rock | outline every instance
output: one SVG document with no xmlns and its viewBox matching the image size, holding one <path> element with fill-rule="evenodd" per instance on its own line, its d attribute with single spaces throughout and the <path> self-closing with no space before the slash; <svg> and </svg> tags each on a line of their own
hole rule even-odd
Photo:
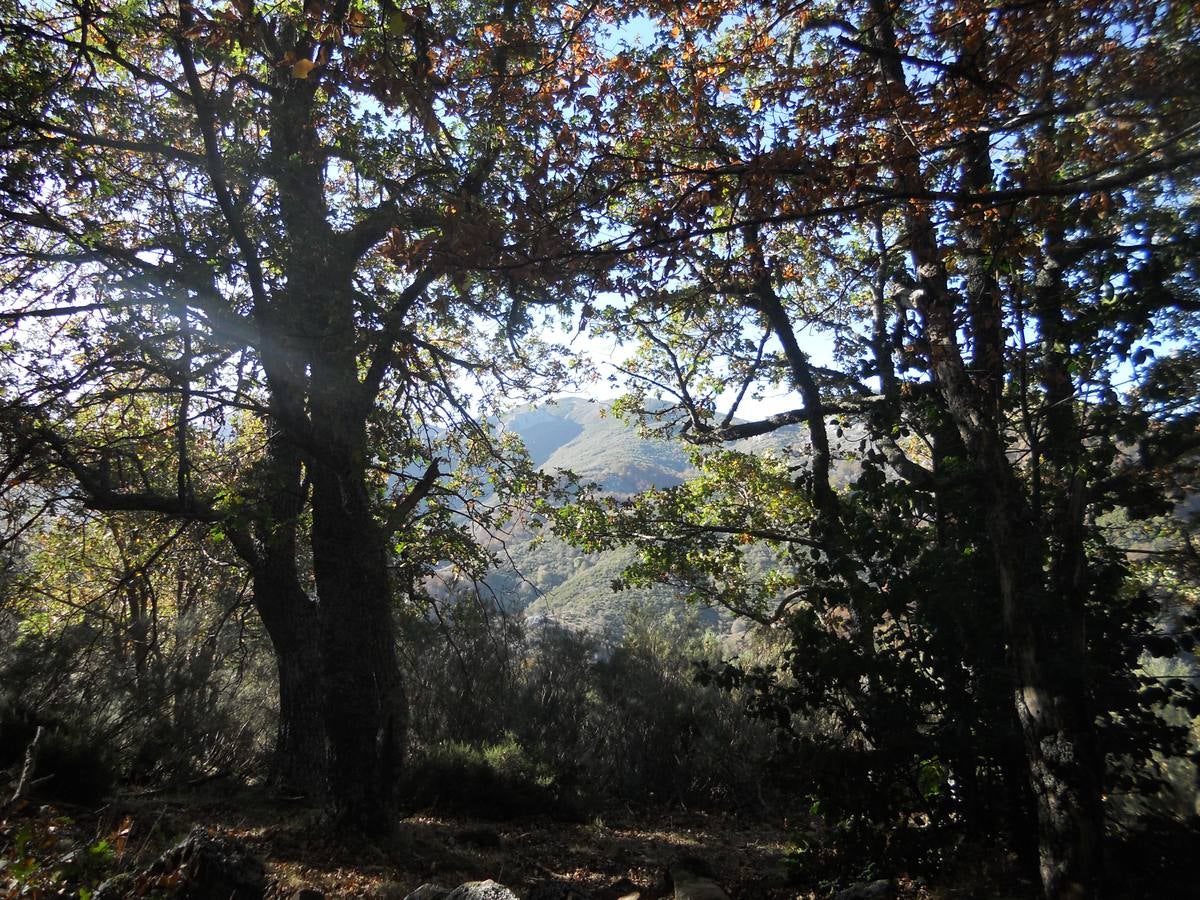
<svg viewBox="0 0 1200 900">
<path fill-rule="evenodd" d="M 184 841 L 167 851 L 136 879 L 138 891 L 165 890 L 172 896 L 194 900 L 263 900 L 266 884 L 265 866 L 245 845 L 231 838 L 211 835 L 201 826 L 195 826 Z"/>
<path fill-rule="evenodd" d="M 883 879 L 872 882 L 857 883 L 835 894 L 831 900 L 892 900 L 895 896 L 894 886 L 890 880 Z"/>
<path fill-rule="evenodd" d="M 109 878 L 100 884 L 92 896 L 92 900 L 121 900 L 135 892 L 135 876 L 130 873 L 122 873 Z"/>
<path fill-rule="evenodd" d="M 520 900 L 517 896 L 508 888 L 492 880 L 463 883 L 445 896 L 442 900 Z"/>
<path fill-rule="evenodd" d="M 728 894 L 716 883 L 707 864 L 700 860 L 686 859 L 671 865 L 669 872 L 674 889 L 674 900 L 729 900 Z"/>
<path fill-rule="evenodd" d="M 451 893 L 451 889 L 445 887 L 434 883 L 424 883 L 413 891 L 404 896 L 403 900 L 443 900 Z"/>
<path fill-rule="evenodd" d="M 291 900 L 325 900 L 325 893 L 319 889 L 308 887 L 297 889 L 291 896 Z"/>
<path fill-rule="evenodd" d="M 710 879 L 697 876 L 684 879 L 676 878 L 674 882 L 674 900 L 730 900 L 728 894 L 715 882 Z"/>
</svg>

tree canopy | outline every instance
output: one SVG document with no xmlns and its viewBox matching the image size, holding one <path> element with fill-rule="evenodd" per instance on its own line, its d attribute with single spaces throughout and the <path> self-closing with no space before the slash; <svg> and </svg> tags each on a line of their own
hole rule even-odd
<svg viewBox="0 0 1200 900">
<path fill-rule="evenodd" d="M 633 397 L 669 400 L 642 406 L 643 421 L 704 447 L 803 423 L 809 463 L 797 468 L 718 452 L 704 455 L 700 481 L 625 504 L 586 505 L 564 514 L 565 529 L 591 544 L 631 540 L 643 549 L 629 581 L 665 579 L 747 615 L 791 624 L 800 703 L 818 707 L 846 690 L 858 699 L 843 711 L 871 744 L 909 725 L 919 680 L 929 677 L 944 702 L 958 689 L 975 697 L 979 726 L 995 719 L 1005 691 L 1016 698 L 1014 724 L 1023 739 L 1047 896 L 1089 889 L 1096 869 L 1105 748 L 1096 733 L 1097 716 L 1120 718 L 1092 619 L 1115 615 L 1122 565 L 1101 517 L 1116 506 L 1140 515 L 1169 508 L 1160 473 L 1196 457 L 1195 394 L 1153 387 L 1196 375 L 1195 85 L 1162 74 L 1196 70 L 1195 17 L 1179 5 L 880 3 L 811 4 L 781 12 L 746 3 L 660 9 L 652 41 L 620 51 L 611 66 L 638 94 L 611 107 L 611 152 L 640 177 L 622 201 L 621 301 L 602 313 L 603 328 L 632 344 Z M 782 388 L 796 396 L 795 408 L 757 422 L 734 419 L 741 399 Z M 850 655 L 819 676 L 813 648 L 831 639 Z M 804 334 L 821 333 L 833 342 L 833 365 L 814 365 Z M 858 459 L 859 475 L 840 491 L 832 468 L 838 451 Z M 950 670 L 904 670 L 928 652 Z M 775 563 L 761 581 L 748 577 L 763 552 Z M 949 582 L 961 593 L 950 609 L 937 594 Z M 878 663 L 881 646 L 913 646 Z"/>
<path fill-rule="evenodd" d="M 569 155 L 557 111 L 566 100 L 562 70 L 583 40 L 579 24 L 534 6 L 380 9 L 360 4 L 9 4 L 5 10 L 3 127 L 6 158 L 3 208 L 10 344 L 5 403 L 16 466 L 33 461 L 70 474 L 86 506 L 153 512 L 217 525 L 254 573 L 254 600 L 279 654 L 286 773 L 311 789 L 325 780 L 324 741 L 330 740 L 335 802 L 353 819 L 375 829 L 383 820 L 403 740 L 403 694 L 397 681 L 390 616 L 389 560 L 397 531 L 411 566 L 427 565 L 420 536 L 439 518 L 423 508 L 432 493 L 448 491 L 441 466 L 469 455 L 445 429 L 470 420 L 465 378 L 497 396 L 558 375 L 528 332 L 535 309 L 557 305 L 578 279 L 571 266 L 538 264 L 589 233 L 585 187 L 561 161 Z M 234 418 L 244 412 L 264 424 L 246 446 Z M 313 584 L 310 590 L 297 557 L 300 538 L 311 547 Z"/>
<path fill-rule="evenodd" d="M 710 668 L 707 678 L 752 689 L 785 729 L 800 710 L 828 712 L 883 760 L 871 773 L 891 807 L 943 799 L 967 822 L 1002 814 L 1013 834 L 1034 830 L 1045 895 L 1074 897 L 1096 889 L 1106 792 L 1135 719 L 1173 748 L 1182 740 L 1150 708 L 1159 686 L 1133 672 L 1161 638 L 1112 521 L 1163 514 L 1194 491 L 1197 440 L 1200 55 L 1196 10 L 1185 3 L 991 3 L 978 0 L 532 4 L 88 0 L 0 1 L 0 148 L 0 265 L 4 280 L 0 429 L 14 541 L 57 505 L 138 516 L 220 540 L 224 561 L 243 570 L 279 669 L 278 778 L 327 799 L 337 819 L 377 832 L 388 827 L 405 744 L 406 694 L 396 658 L 395 605 L 445 560 L 486 567 L 478 535 L 539 502 L 550 481 L 486 421 L 493 407 L 555 392 L 579 360 L 551 340 L 552 326 L 613 337 L 625 347 L 623 408 L 649 428 L 692 443 L 700 476 L 682 487 L 623 500 L 585 496 L 556 515 L 559 531 L 587 548 L 632 544 L 641 552 L 625 583 L 662 582 L 792 636 L 775 672 Z M 804 446 L 786 457 L 750 456 L 722 445 L 800 424 Z M 792 399 L 780 413 L 746 421 L 742 406 L 774 392 Z"/>
</svg>

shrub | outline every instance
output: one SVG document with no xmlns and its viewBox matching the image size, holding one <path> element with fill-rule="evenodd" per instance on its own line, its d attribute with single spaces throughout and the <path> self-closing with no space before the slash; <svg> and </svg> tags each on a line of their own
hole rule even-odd
<svg viewBox="0 0 1200 900">
<path fill-rule="evenodd" d="M 410 797 L 419 805 L 448 804 L 477 808 L 483 796 L 502 795 L 514 787 L 541 805 L 547 795 L 557 815 L 573 814 L 600 798 L 723 807 L 761 805 L 760 785 L 767 781 L 773 738 L 770 727 L 749 717 L 743 697 L 696 681 L 697 662 L 719 659 L 719 648 L 691 615 L 672 622 L 635 608 L 617 642 L 550 625 L 527 634 L 516 619 L 498 614 L 483 615 L 475 598 L 467 598 L 464 605 L 440 609 L 441 641 L 433 623 L 407 623 L 409 633 L 421 638 L 421 651 L 408 656 L 416 770 L 408 779 Z M 532 804 L 505 798 L 498 813 Z M 490 771 L 480 770 L 481 754 Z"/>
<path fill-rule="evenodd" d="M 44 799 L 86 806 L 96 804 L 113 789 L 116 778 L 116 770 L 112 759 L 86 722 L 35 716 L 12 698 L 0 699 L 0 765 L 17 769 L 23 766 L 26 753 L 36 736 L 39 725 L 43 729 L 36 746 L 35 767 L 29 779 L 33 795 Z"/>
<path fill-rule="evenodd" d="M 34 777 L 40 781 L 37 788 L 39 795 L 53 800 L 87 806 L 95 805 L 111 793 L 116 780 L 116 770 L 112 760 L 93 737 L 85 733 L 63 729 L 53 729 L 44 735 L 39 747 Z"/>
<path fill-rule="evenodd" d="M 410 767 L 401 788 L 402 795 L 416 807 L 426 809 L 444 809 L 500 821 L 538 814 L 551 814 L 560 810 L 549 776 L 541 771 L 510 734 L 499 742 L 481 747 L 455 742 L 442 744 L 430 749 Z"/>
</svg>

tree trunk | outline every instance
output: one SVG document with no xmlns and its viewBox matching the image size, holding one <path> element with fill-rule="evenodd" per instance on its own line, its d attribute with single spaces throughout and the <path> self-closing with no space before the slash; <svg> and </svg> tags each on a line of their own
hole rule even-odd
<svg viewBox="0 0 1200 900">
<path fill-rule="evenodd" d="M 393 828 L 394 795 L 406 741 L 407 708 L 395 646 L 388 550 L 383 529 L 377 521 L 368 482 L 367 410 L 353 347 L 354 328 L 348 288 L 325 291 L 329 337 L 316 354 L 312 370 L 311 409 L 316 447 L 310 466 L 313 517 L 312 547 L 324 653 L 324 720 L 330 743 L 330 810 L 336 823 L 370 834 L 385 834 Z"/>
<path fill-rule="evenodd" d="M 910 248 L 921 286 L 919 307 L 925 321 L 938 388 L 988 493 L 987 531 L 997 569 L 999 594 L 1017 715 L 1023 733 L 1031 786 L 1038 814 L 1040 870 L 1046 897 L 1087 897 L 1093 887 L 1098 835 L 1098 786 L 1091 774 L 1086 697 L 1080 694 L 1084 681 L 1070 668 L 1084 665 L 1072 639 L 1069 646 L 1050 649 L 1055 636 L 1066 637 L 1062 624 L 1073 617 L 1064 615 L 1061 599 L 1047 594 L 1045 570 L 1046 542 L 1023 497 L 1022 488 L 1008 460 L 998 426 L 987 412 L 989 402 L 971 381 L 959 346 L 954 302 L 929 218 L 910 209 L 908 224 Z M 1068 657 L 1054 664 L 1057 653 Z"/>
<path fill-rule="evenodd" d="M 321 704 L 322 650 L 318 606 L 308 595 L 301 582 L 297 566 L 297 527 L 304 504 L 301 454 L 278 425 L 287 418 L 282 409 L 287 402 L 295 403 L 292 391 L 277 389 L 272 398 L 272 416 L 264 475 L 266 516 L 256 523 L 257 549 L 252 553 L 255 605 L 274 648 L 278 677 L 279 716 L 272 779 L 281 789 L 298 792 L 316 800 L 325 799 L 328 779 L 328 752 Z"/>
<path fill-rule="evenodd" d="M 329 803 L 335 822 L 374 835 L 392 828 L 393 798 L 406 736 L 406 704 L 395 650 L 386 540 L 376 520 L 367 480 L 369 455 L 366 422 L 375 396 L 359 379 L 360 351 L 354 277 L 359 250 L 329 224 L 332 214 L 325 199 L 327 154 L 322 144 L 313 107 L 319 81 L 281 76 L 270 112 L 271 169 L 276 182 L 287 247 L 283 262 L 288 283 L 258 315 L 284 317 L 290 345 L 265 364 L 275 395 L 290 396 L 291 383 L 306 401 L 281 410 L 280 424 L 303 450 L 312 489 L 312 554 L 317 593 L 322 675 L 322 716 L 328 741 Z M 295 368 L 288 361 L 301 358 L 306 364 Z"/>
<path fill-rule="evenodd" d="M 327 785 L 327 751 L 321 703 L 321 652 L 317 603 L 313 603 L 297 584 L 282 583 L 266 575 L 255 576 L 255 602 L 273 645 L 277 665 L 279 716 L 271 780 L 281 789 L 298 792 L 316 800 L 324 799 Z"/>
<path fill-rule="evenodd" d="M 395 651 L 386 550 L 381 532 L 372 517 L 362 473 L 318 462 L 313 471 L 313 547 L 325 656 L 324 719 L 330 742 L 330 803 L 336 821 L 371 834 L 387 833 L 393 825 L 394 795 L 406 741 L 407 707 Z"/>
<path fill-rule="evenodd" d="M 1030 779 L 1037 812 L 1039 837 L 1039 867 L 1046 897 L 1089 897 L 1095 886 L 1093 882 L 1100 832 L 1098 789 L 1088 749 L 1090 745 L 1086 698 L 1080 695 L 1081 677 L 1065 670 L 1084 663 L 1065 645 L 1056 649 L 1066 656 L 1053 663 L 1042 636 L 1062 635 L 1062 629 L 1050 625 L 1054 619 L 1063 620 L 1062 611 L 1049 606 L 1064 599 L 1044 595 L 1041 552 L 1033 543 L 1039 539 L 1037 531 L 1014 514 L 1012 492 L 1015 479 L 1009 474 L 1010 487 L 995 484 L 989 524 L 997 564 L 1006 638 L 1014 682 L 1014 699 L 1023 734 Z"/>
</svg>

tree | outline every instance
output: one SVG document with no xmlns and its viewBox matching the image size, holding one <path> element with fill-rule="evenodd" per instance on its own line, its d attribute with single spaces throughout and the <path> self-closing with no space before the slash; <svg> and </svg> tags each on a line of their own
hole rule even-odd
<svg viewBox="0 0 1200 900">
<path fill-rule="evenodd" d="M 0 27 L 5 95 L 0 102 L 0 131 L 7 158 L 0 207 L 9 343 L 3 411 L 13 464 L 49 465 L 72 476 L 81 502 L 98 510 L 139 510 L 212 524 L 236 549 L 252 573 L 255 604 L 275 648 L 280 674 L 280 747 L 285 777 L 314 792 L 326 784 L 337 819 L 373 832 L 386 829 L 404 744 L 406 713 L 392 629 L 392 562 L 409 583 L 420 580 L 423 511 L 446 489 L 436 429 L 465 418 L 464 375 L 495 396 L 555 370 L 534 342 L 518 347 L 538 305 L 552 308 L 580 276 L 575 267 L 541 265 L 588 228 L 586 196 L 559 113 L 570 106 L 591 20 L 511 0 L 500 8 L 462 3 L 379 8 L 360 2 L 298 3 L 25 2 L 6 0 Z M 159 427 L 177 436 L 173 455 L 149 459 L 138 452 L 145 424 L 105 437 L 80 421 L 87 410 L 113 410 L 142 393 L 171 397 L 175 415 Z M 227 441 L 234 410 L 248 410 L 265 425 L 248 465 L 223 484 L 203 482 L 195 468 L 195 444 L 202 436 L 230 455 L 245 452 Z M 305 584 L 300 553 L 311 552 L 313 588 Z"/>
<path fill-rule="evenodd" d="M 800 423 L 807 431 L 809 464 L 792 478 L 801 497 L 783 514 L 770 501 L 789 494 L 754 472 L 736 503 L 716 488 L 699 503 L 683 488 L 619 511 L 584 508 L 568 515 L 567 529 L 641 541 L 647 558 L 637 577 L 689 577 L 758 616 L 843 607 L 850 617 L 837 629 L 871 655 L 888 612 L 888 534 L 863 498 L 896 527 L 920 527 L 938 546 L 989 554 L 994 631 L 1006 648 L 1008 685 L 1037 821 L 1039 867 L 1046 896 L 1080 896 L 1096 886 L 1104 761 L 1094 722 L 1103 705 L 1089 660 L 1089 619 L 1113 600 L 1111 555 L 1095 516 L 1112 506 L 1163 507 L 1146 488 L 1157 470 L 1195 458 L 1197 407 L 1191 395 L 1153 401 L 1150 386 L 1169 373 L 1193 372 L 1197 320 L 1195 184 L 1197 169 L 1194 13 L 1174 4 L 1024 4 L 867 2 L 801 5 L 779 12 L 756 4 L 654 5 L 654 37 L 618 52 L 608 66 L 615 99 L 596 118 L 610 165 L 643 185 L 622 200 L 623 230 L 606 248 L 624 254 L 626 302 L 596 318 L 641 349 L 629 366 L 636 398 L 658 395 L 670 406 L 644 409 L 660 426 L 702 444 L 728 442 Z M 864 429 L 858 492 L 836 489 L 833 416 L 846 416 Z M 771 546 L 785 574 L 748 591 L 738 585 L 739 542 Z M 754 423 L 734 419 L 741 399 L 782 384 L 799 398 L 795 409 Z M 806 326 L 831 334 L 836 352 L 833 368 L 814 364 L 801 336 Z"/>
</svg>

